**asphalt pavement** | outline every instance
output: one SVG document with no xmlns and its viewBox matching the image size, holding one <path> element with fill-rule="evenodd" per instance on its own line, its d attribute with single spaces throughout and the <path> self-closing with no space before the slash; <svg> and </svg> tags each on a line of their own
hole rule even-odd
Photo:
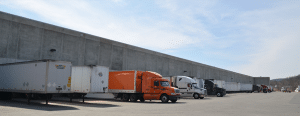
<svg viewBox="0 0 300 116">
<path fill-rule="evenodd" d="M 6 101 L 0 101 L 0 116 L 99 116 L 97 115 L 106 116 L 115 116 L 131 115 L 135 116 L 146 115 L 152 116 L 161 115 L 184 115 L 188 116 L 192 115 L 194 116 L 198 115 L 209 116 L 300 116 L 300 93 L 291 93 L 274 92 L 270 93 L 244 93 L 228 94 L 223 97 L 210 96 L 203 99 L 184 98 L 177 101 L 177 103 L 162 103 L 158 100 L 151 100 L 153 101 L 146 100 L 144 103 L 140 102 L 122 102 L 118 100 L 90 99 L 86 99 L 84 103 L 82 103 L 81 99 L 74 99 L 71 104 L 67 98 L 53 98 L 47 106 L 43 100 L 32 100 L 32 103 L 28 105 L 26 99 L 18 98 Z"/>
</svg>

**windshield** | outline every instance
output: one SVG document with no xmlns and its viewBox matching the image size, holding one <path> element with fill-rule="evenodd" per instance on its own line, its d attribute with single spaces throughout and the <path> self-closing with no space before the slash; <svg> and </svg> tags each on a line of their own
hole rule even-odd
<svg viewBox="0 0 300 116">
<path fill-rule="evenodd" d="M 195 82 L 194 84 L 193 82 L 192 86 L 197 89 L 200 89 Z"/>
<path fill-rule="evenodd" d="M 161 82 L 161 86 L 165 87 L 170 86 L 168 81 L 161 81 L 160 84 Z"/>
</svg>

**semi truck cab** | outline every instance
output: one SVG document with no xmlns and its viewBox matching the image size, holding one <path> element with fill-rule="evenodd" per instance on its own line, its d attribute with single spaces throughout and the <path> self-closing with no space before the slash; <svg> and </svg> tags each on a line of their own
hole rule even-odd
<svg viewBox="0 0 300 116">
<path fill-rule="evenodd" d="M 205 87 L 207 90 L 207 94 L 210 95 L 217 95 L 217 97 L 224 97 L 222 96 L 226 95 L 226 89 L 222 88 L 222 86 L 216 83 L 215 83 L 213 79 L 207 79 L 209 80 L 205 80 Z"/>
<path fill-rule="evenodd" d="M 171 77 L 163 77 L 165 78 L 169 80 L 170 80 L 170 82 L 171 86 L 175 87 L 179 89 L 182 97 L 194 97 L 196 99 L 200 99 L 198 98 L 202 99 L 207 95 L 206 93 L 206 89 L 202 88 L 204 87 L 199 87 L 197 82 L 193 79 L 189 77 L 185 76 L 173 76 Z"/>
<path fill-rule="evenodd" d="M 172 100 L 170 101 L 175 102 L 180 98 L 180 94 L 178 89 L 170 86 L 169 81 L 166 79 L 162 78 L 160 74 L 153 72 L 146 71 L 148 72 L 143 72 L 142 77 L 142 83 L 145 83 L 142 88 L 143 94 L 144 92 L 143 98 L 149 100 L 160 100 L 163 102 L 168 102 L 168 100 Z"/>
<path fill-rule="evenodd" d="M 170 87 L 169 82 L 167 79 L 163 79 L 161 75 L 157 73 L 148 71 L 113 71 L 109 73 L 109 92 L 114 94 L 115 98 L 121 98 L 122 101 L 130 101 L 134 102 L 138 100 L 142 102 L 146 100 L 160 100 L 165 103 L 171 100 L 173 103 L 177 101 L 180 97 L 179 89 L 172 87 Z"/>
</svg>

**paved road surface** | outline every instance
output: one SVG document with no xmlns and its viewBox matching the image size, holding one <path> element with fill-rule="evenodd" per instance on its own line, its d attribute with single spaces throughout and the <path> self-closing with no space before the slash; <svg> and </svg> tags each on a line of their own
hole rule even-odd
<svg viewBox="0 0 300 116">
<path fill-rule="evenodd" d="M 99 116 L 97 115 L 106 116 L 115 115 L 119 116 L 126 115 L 132 115 L 136 116 L 147 115 L 151 116 L 162 115 L 178 115 L 195 116 L 199 115 L 206 116 L 277 116 L 300 116 L 300 93 L 288 93 L 274 92 L 272 93 L 245 93 L 229 94 L 224 97 L 209 97 L 202 99 L 195 99 L 189 98 L 180 100 L 176 103 L 160 103 L 160 101 L 147 101 L 144 103 L 139 102 L 135 103 L 127 102 L 123 102 L 112 100 L 101 100 L 89 99 L 84 103 L 74 100 L 76 102 L 69 103 L 67 98 L 54 98 L 54 101 L 50 101 L 46 106 L 44 101 L 38 101 L 36 100 L 28 106 L 25 99 L 15 99 L 8 101 L 0 101 L 0 116 L 8 116 L 12 115 L 19 116 L 90 116 Z"/>
</svg>

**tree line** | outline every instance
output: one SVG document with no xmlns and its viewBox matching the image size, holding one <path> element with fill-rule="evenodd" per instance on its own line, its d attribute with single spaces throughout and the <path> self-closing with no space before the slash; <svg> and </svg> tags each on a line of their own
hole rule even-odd
<svg viewBox="0 0 300 116">
<path fill-rule="evenodd" d="M 289 90 L 294 91 L 298 86 L 299 84 L 300 86 L 300 73 L 299 75 L 286 78 L 285 78 L 281 80 L 270 80 L 270 85 L 273 86 L 274 89 L 279 90 L 283 87 L 287 88 Z M 277 87 L 274 86 L 277 85 Z"/>
</svg>

